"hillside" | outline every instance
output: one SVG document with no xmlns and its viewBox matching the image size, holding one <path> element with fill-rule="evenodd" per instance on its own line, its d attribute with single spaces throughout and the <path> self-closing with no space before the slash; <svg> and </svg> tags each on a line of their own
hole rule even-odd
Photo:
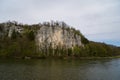
<svg viewBox="0 0 120 80">
<path fill-rule="evenodd" d="M 36 24 L 31 25 L 18 23 L 15 21 L 12 22 L 8 21 L 10 22 L 0 23 L 0 57 L 8 57 L 19 58 L 30 57 L 34 58 L 47 57 L 70 57 L 68 56 L 75 57 L 100 57 L 115 56 L 120 55 L 120 48 L 113 46 L 108 45 L 104 43 L 99 43 L 91 41 L 84 37 L 81 32 L 63 22 L 58 22 L 50 21 L 52 22 L 47 22 Z"/>
</svg>

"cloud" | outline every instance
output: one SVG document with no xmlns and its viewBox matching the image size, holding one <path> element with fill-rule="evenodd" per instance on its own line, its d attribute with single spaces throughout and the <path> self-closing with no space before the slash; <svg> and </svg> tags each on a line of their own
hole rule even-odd
<svg viewBox="0 0 120 80">
<path fill-rule="evenodd" d="M 3 22 L 9 20 L 16 20 L 23 23 L 27 23 L 29 24 L 36 23 L 40 22 L 53 20 L 64 21 L 68 24 L 80 30 L 88 39 L 98 41 L 108 41 L 113 40 L 115 41 L 120 39 L 118 36 L 120 36 L 120 14 L 120 9 L 119 11 L 120 5 L 120 0 L 80 0 L 0 0 L 0 22 Z"/>
</svg>

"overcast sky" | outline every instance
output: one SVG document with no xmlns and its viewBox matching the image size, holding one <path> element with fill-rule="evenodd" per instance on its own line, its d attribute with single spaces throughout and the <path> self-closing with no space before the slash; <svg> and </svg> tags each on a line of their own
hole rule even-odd
<svg viewBox="0 0 120 80">
<path fill-rule="evenodd" d="M 113 44 L 119 46 L 120 46 L 120 0 L 0 0 L 0 22 L 5 22 L 9 20 L 13 20 L 24 23 L 30 24 L 53 20 L 56 21 L 63 21 L 72 26 L 78 29 L 90 40 L 102 42 L 105 42 L 109 44 Z"/>
</svg>

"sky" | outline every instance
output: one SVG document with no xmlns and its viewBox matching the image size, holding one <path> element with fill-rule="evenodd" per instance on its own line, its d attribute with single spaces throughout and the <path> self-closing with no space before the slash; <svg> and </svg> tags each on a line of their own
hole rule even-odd
<svg viewBox="0 0 120 80">
<path fill-rule="evenodd" d="M 98 42 L 102 42 L 113 45 L 120 46 L 120 0 L 0 0 L 0 22 L 5 22 L 9 20 L 12 21 L 14 20 L 19 22 L 22 23 L 31 24 L 35 24 L 41 22 L 54 20 L 55 21 L 63 21 L 67 23 L 67 24 L 80 30 L 83 35 L 90 40 Z"/>
</svg>

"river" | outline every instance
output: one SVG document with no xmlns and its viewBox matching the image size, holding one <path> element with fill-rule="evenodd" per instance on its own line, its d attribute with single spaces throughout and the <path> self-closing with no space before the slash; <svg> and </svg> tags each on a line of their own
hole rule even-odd
<svg viewBox="0 0 120 80">
<path fill-rule="evenodd" d="M 120 80 L 120 59 L 112 59 L 94 60 L 80 60 L 76 59 L 72 60 L 52 59 L 40 59 L 22 60 L 16 60 L 12 59 L 14 60 L 7 59 L 9 60 L 0 60 L 0 80 Z"/>
</svg>

